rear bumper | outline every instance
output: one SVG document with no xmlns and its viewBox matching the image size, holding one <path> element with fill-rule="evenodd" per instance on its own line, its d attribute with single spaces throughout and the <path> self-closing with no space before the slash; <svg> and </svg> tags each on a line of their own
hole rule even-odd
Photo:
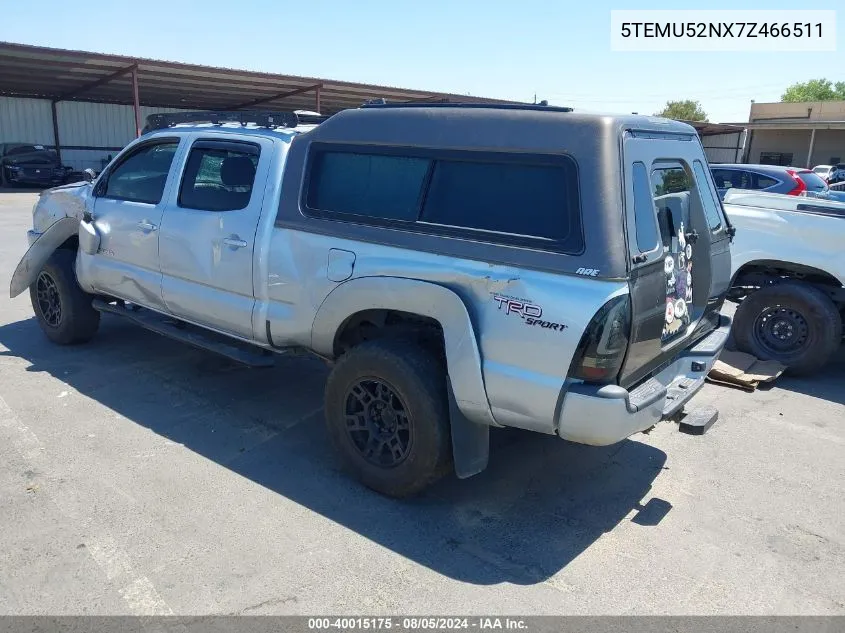
<svg viewBox="0 0 845 633">
<path fill-rule="evenodd" d="M 577 384 L 569 386 L 564 396 L 557 422 L 557 433 L 563 438 L 574 442 L 598 446 L 614 444 L 636 433 L 647 429 L 662 419 L 679 411 L 703 385 L 706 377 L 726 343 L 732 319 L 722 314 L 719 327 L 691 348 L 687 349 L 662 370 L 630 391 L 617 385 L 595 385 Z"/>
</svg>

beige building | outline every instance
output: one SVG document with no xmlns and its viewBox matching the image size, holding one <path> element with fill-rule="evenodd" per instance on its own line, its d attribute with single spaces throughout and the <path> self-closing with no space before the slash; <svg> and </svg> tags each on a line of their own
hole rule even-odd
<svg viewBox="0 0 845 633">
<path fill-rule="evenodd" d="M 747 130 L 743 162 L 755 164 L 759 163 L 801 167 L 811 167 L 821 164 L 845 163 L 845 101 L 826 101 L 820 102 L 785 103 L 752 103 Z"/>
</svg>

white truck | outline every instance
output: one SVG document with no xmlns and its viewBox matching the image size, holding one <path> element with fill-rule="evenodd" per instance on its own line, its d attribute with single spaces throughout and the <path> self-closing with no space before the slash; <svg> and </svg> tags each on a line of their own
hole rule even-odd
<svg viewBox="0 0 845 633">
<path fill-rule="evenodd" d="M 739 302 L 732 330 L 737 349 L 761 358 L 777 360 L 786 365 L 789 373 L 797 375 L 813 373 L 823 368 L 840 349 L 845 318 L 845 203 L 802 197 L 729 189 L 724 198 L 724 208 L 736 230 L 732 251 L 732 286 L 728 298 Z"/>
</svg>

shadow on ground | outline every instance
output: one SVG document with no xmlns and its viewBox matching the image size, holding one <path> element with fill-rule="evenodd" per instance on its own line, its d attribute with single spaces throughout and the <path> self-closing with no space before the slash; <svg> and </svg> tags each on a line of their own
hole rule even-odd
<svg viewBox="0 0 845 633">
<path fill-rule="evenodd" d="M 422 565 L 450 577 L 474 584 L 514 583 L 531 585 L 553 575 L 621 521 L 630 519 L 644 529 L 659 522 L 672 506 L 657 497 L 640 506 L 666 461 L 665 453 L 634 440 L 603 448 L 580 447 L 553 437 L 524 432 L 496 431 L 489 470 L 467 481 L 448 477 L 417 499 L 399 502 L 382 497 L 362 487 L 340 472 L 328 445 L 322 421 L 322 392 L 327 371 L 322 362 L 308 358 L 281 358 L 274 369 L 249 369 L 147 332 L 113 318 L 105 318 L 98 336 L 88 345 L 69 348 L 49 345 L 33 319 L 0 326 L 0 343 L 10 350 L 1 355 L 29 360 L 28 372 L 47 372 L 78 391 L 135 422 Z"/>
<path fill-rule="evenodd" d="M 843 345 L 836 356 L 819 372 L 810 376 L 800 377 L 782 376 L 775 381 L 774 387 L 808 395 L 845 406 L 845 345 Z"/>
</svg>

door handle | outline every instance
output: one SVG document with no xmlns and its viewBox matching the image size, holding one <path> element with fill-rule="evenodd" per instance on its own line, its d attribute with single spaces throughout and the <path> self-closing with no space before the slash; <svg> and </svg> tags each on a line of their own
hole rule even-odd
<svg viewBox="0 0 845 633">
<path fill-rule="evenodd" d="M 243 240 L 235 238 L 225 238 L 221 241 L 226 245 L 235 248 L 243 248 L 247 246 L 247 242 Z"/>
<path fill-rule="evenodd" d="M 142 221 L 137 224 L 137 227 L 145 231 L 156 231 L 158 227 L 156 225 L 146 221 Z"/>
</svg>

